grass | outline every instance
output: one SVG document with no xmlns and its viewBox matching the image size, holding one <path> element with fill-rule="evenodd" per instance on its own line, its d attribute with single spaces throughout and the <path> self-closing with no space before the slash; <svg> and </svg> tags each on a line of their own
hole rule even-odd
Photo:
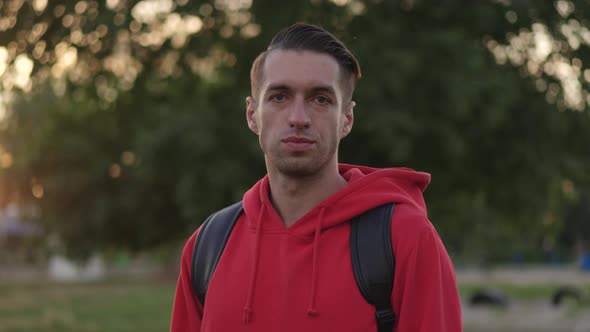
<svg viewBox="0 0 590 332">
<path fill-rule="evenodd" d="M 26 331 L 47 332 L 98 332 L 102 331 L 115 332 L 141 331 L 146 332 L 168 330 L 175 285 L 173 281 L 167 282 L 119 280 L 107 282 L 70 284 L 56 284 L 52 283 L 38 284 L 0 284 L 0 332 L 22 332 Z"/>
<path fill-rule="evenodd" d="M 131 280 L 110 280 L 101 282 L 69 284 L 49 283 L 30 284 L 20 283 L 10 283 L 0 284 L 0 332 L 66 332 L 70 331 L 83 332 L 129 332 L 133 331 L 152 332 L 169 331 L 169 322 L 175 285 L 175 281 Z M 548 301 L 556 287 L 552 285 L 536 285 L 518 286 L 507 284 L 486 284 L 466 283 L 459 286 L 462 298 L 466 300 L 474 290 L 483 287 L 487 287 L 501 290 L 512 299 L 527 301 Z M 590 287 L 586 287 L 587 292 Z"/>
</svg>

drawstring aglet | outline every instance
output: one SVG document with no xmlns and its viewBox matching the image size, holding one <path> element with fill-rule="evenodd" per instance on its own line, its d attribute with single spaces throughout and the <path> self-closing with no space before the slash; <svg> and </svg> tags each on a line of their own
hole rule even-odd
<svg viewBox="0 0 590 332">
<path fill-rule="evenodd" d="M 250 323 L 252 319 L 252 311 L 251 307 L 244 307 L 243 312 L 243 323 L 246 324 Z"/>
<path fill-rule="evenodd" d="M 317 316 L 318 314 L 317 310 L 312 308 L 309 308 L 307 312 L 308 316 L 313 317 Z"/>
</svg>

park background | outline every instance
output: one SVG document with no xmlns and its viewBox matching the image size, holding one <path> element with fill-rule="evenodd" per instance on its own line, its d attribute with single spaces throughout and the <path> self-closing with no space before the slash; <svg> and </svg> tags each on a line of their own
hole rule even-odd
<svg viewBox="0 0 590 332">
<path fill-rule="evenodd" d="M 167 329 L 180 251 L 185 240 L 211 212 L 238 200 L 266 171 L 256 137 L 246 128 L 245 99 L 249 94 L 249 72 L 252 61 L 279 29 L 298 21 L 320 24 L 340 38 L 358 58 L 363 74 L 355 92 L 355 125 L 351 135 L 341 142 L 341 162 L 379 167 L 403 166 L 433 174 L 425 195 L 430 215 L 456 266 L 465 305 L 466 331 L 493 331 L 490 321 L 504 320 L 517 331 L 527 306 L 543 314 L 564 331 L 590 329 L 589 321 L 563 327 L 564 322 L 590 315 L 586 297 L 564 309 L 544 306 L 557 286 L 574 285 L 582 292 L 590 290 L 590 60 L 590 5 L 587 1 L 333 0 L 286 1 L 254 0 L 190 1 L 186 0 L 94 1 L 0 0 L 0 331 L 159 331 Z M 492 287 L 517 302 L 509 308 L 469 309 L 469 294 L 482 287 Z"/>
</svg>

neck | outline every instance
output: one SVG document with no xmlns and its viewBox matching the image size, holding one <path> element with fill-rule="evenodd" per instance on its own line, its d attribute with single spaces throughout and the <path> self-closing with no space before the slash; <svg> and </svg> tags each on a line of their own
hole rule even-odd
<svg viewBox="0 0 590 332">
<path fill-rule="evenodd" d="M 270 199 L 285 225 L 289 227 L 313 208 L 345 186 L 347 182 L 338 172 L 338 164 L 310 176 L 292 176 L 286 175 L 275 170 L 269 171 Z"/>
</svg>

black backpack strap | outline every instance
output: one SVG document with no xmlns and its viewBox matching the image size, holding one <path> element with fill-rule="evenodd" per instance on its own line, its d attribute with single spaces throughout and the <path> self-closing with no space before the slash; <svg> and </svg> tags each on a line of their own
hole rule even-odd
<svg viewBox="0 0 590 332">
<path fill-rule="evenodd" d="M 242 202 L 240 201 L 217 212 L 209 216 L 202 225 L 195 241 L 192 256 L 192 268 L 191 275 L 193 291 L 203 306 L 205 302 L 205 298 L 211 277 L 216 267 L 235 224 L 242 210 Z"/>
<path fill-rule="evenodd" d="M 392 251 L 391 232 L 391 221 L 395 203 L 390 203 L 370 210 L 355 218 L 351 222 L 351 236 L 350 241 L 352 265 L 356 280 L 359 288 L 366 301 L 375 306 L 376 310 L 375 314 L 379 332 L 392 332 L 395 324 L 395 315 L 391 301 L 391 296 L 393 289 L 395 262 Z"/>
</svg>

